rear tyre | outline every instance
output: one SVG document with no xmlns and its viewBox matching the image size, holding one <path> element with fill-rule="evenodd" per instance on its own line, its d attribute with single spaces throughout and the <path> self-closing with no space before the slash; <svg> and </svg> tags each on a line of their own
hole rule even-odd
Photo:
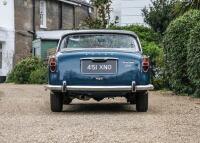
<svg viewBox="0 0 200 143">
<path fill-rule="evenodd" d="M 63 94 L 61 93 L 56 93 L 52 92 L 50 93 L 50 97 L 51 111 L 54 112 L 61 112 L 63 108 Z"/>
<path fill-rule="evenodd" d="M 148 92 L 144 92 L 146 93 L 140 93 L 136 94 L 136 108 L 137 112 L 147 112 L 148 108 Z"/>
<path fill-rule="evenodd" d="M 136 104 L 136 102 L 135 95 L 131 95 L 133 96 L 128 97 L 127 101 L 131 104 Z"/>
</svg>

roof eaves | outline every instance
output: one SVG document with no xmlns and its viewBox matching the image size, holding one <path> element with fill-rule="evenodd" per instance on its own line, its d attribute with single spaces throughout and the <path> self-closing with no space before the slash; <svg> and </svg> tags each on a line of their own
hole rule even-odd
<svg viewBox="0 0 200 143">
<path fill-rule="evenodd" d="M 80 4 L 66 0 L 57 0 L 62 2 L 65 3 L 76 6 L 82 6 Z"/>
<path fill-rule="evenodd" d="M 62 2 L 65 3 L 70 4 L 75 6 L 79 6 L 83 5 L 88 7 L 92 7 L 90 4 L 84 1 L 78 0 L 57 0 Z"/>
</svg>

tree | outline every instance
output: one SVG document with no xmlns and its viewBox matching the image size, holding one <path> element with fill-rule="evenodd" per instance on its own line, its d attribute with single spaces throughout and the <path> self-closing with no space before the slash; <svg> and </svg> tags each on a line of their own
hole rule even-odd
<svg viewBox="0 0 200 143">
<path fill-rule="evenodd" d="M 200 0 L 190 0 L 191 2 L 191 7 L 194 9 L 200 9 Z"/>
<path fill-rule="evenodd" d="M 152 5 L 149 5 L 149 7 L 146 7 L 142 9 L 142 15 L 143 13 L 145 23 L 147 23 L 154 31 L 159 33 L 162 34 L 166 29 L 171 21 L 177 16 L 175 12 L 174 14 L 174 9 L 177 2 L 177 0 L 151 0 Z"/>
<path fill-rule="evenodd" d="M 104 29 L 108 26 L 110 19 L 111 5 L 112 1 L 110 0 L 91 0 L 92 5 L 96 8 L 97 12 L 97 17 L 95 18 L 91 17 L 91 16 L 86 18 L 84 21 L 83 26 L 85 26 L 94 29 L 92 28 L 99 29 Z"/>
<path fill-rule="evenodd" d="M 181 1 L 178 1 L 176 5 L 175 11 L 181 15 L 188 11 L 192 9 L 195 9 L 200 10 L 200 0 L 185 0 Z"/>
</svg>

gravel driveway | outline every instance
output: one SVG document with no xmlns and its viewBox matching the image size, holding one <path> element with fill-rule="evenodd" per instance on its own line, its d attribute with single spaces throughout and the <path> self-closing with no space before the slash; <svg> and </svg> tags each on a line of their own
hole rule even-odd
<svg viewBox="0 0 200 143">
<path fill-rule="evenodd" d="M 126 104 L 126 100 L 122 98 L 112 99 L 106 99 L 98 103 L 92 100 L 85 102 L 74 100 L 71 105 L 64 106 L 64 112 L 60 113 L 51 113 L 49 105 L 49 91 L 44 91 L 43 86 L 35 85 L 24 85 L 2 84 L 0 86 L 0 143 L 33 143 L 68 143 L 72 142 L 77 143 L 122 143 L 144 142 L 159 143 L 163 142 L 170 143 L 189 143 L 200 143 L 200 100 L 187 97 L 183 97 L 173 96 L 171 92 L 150 92 L 150 99 L 149 111 L 146 113 L 139 113 L 135 112 L 135 106 Z"/>
</svg>

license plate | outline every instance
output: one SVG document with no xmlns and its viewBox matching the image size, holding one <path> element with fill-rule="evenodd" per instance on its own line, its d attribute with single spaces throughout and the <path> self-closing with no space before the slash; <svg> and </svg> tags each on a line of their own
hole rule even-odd
<svg viewBox="0 0 200 143">
<path fill-rule="evenodd" d="M 117 72 L 117 60 L 113 59 L 114 60 L 110 59 L 102 62 L 95 62 L 89 59 L 83 59 L 85 60 L 81 60 L 81 72 L 85 74 L 116 74 Z"/>
</svg>

